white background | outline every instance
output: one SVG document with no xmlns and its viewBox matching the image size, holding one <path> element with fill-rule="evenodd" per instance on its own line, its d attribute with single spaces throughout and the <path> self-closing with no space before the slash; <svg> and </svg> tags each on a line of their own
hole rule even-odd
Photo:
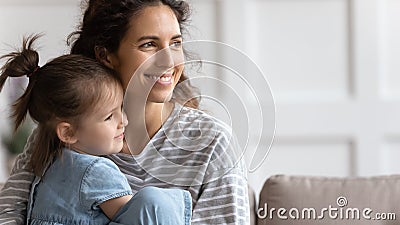
<svg viewBox="0 0 400 225">
<path fill-rule="evenodd" d="M 250 185 L 258 192 L 269 175 L 281 173 L 288 174 L 341 176 L 368 176 L 372 175 L 400 173 L 400 122 L 398 118 L 400 111 L 400 0 L 192 0 L 193 12 L 193 19 L 191 27 L 191 39 L 215 40 L 227 43 L 243 51 L 261 68 L 269 82 L 276 101 L 276 137 L 270 153 L 266 160 L 256 172 L 248 174 Z M 76 27 L 80 17 L 79 0 L 0 0 L 0 54 L 9 52 L 10 46 L 18 46 L 23 35 L 33 33 L 42 32 L 46 35 L 41 39 L 41 65 L 51 58 L 69 52 L 65 42 L 67 36 Z M 0 121 L 1 133 L 8 131 L 6 124 L 7 119 L 5 98 L 3 92 L 0 96 Z M 0 181 L 6 179 L 5 162 L 5 149 L 0 151 Z M 266 137 L 258 147 L 267 151 L 269 147 L 269 141 Z M 212 86 L 202 88 L 214 88 L 218 94 L 218 87 Z M 252 131 L 250 137 L 258 135 Z"/>
</svg>

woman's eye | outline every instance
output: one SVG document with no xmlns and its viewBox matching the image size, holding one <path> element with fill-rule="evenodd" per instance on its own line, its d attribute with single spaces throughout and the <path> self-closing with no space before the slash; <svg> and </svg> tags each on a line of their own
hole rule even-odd
<svg viewBox="0 0 400 225">
<path fill-rule="evenodd" d="M 139 46 L 142 48 L 148 48 L 153 47 L 156 45 L 152 42 L 149 42 L 145 43 Z"/>
<path fill-rule="evenodd" d="M 182 41 L 174 41 L 171 45 L 171 47 L 179 47 L 179 49 L 182 45 Z"/>
</svg>

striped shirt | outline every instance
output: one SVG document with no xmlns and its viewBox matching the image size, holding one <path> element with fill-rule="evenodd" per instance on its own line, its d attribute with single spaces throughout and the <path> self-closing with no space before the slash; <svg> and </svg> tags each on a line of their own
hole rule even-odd
<svg viewBox="0 0 400 225">
<path fill-rule="evenodd" d="M 244 164 L 240 157 L 240 150 L 235 143 L 230 127 L 218 120 L 201 111 L 175 104 L 175 108 L 167 120 L 139 155 L 131 155 L 122 153 L 106 156 L 118 165 L 121 171 L 125 174 L 134 193 L 146 186 L 154 186 L 164 188 L 177 188 L 187 190 L 191 193 L 193 201 L 193 211 L 192 224 L 250 224 L 250 217 L 246 172 Z M 34 178 L 33 174 L 27 170 L 27 163 L 30 156 L 31 147 L 34 142 L 35 131 L 29 139 L 24 152 L 19 155 L 8 180 L 0 193 L 0 225 L 24 224 L 26 219 L 26 208 L 31 184 Z"/>
</svg>

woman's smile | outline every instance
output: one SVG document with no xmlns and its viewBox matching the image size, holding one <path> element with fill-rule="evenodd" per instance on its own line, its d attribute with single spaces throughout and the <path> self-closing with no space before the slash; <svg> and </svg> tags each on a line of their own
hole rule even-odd
<svg viewBox="0 0 400 225">
<path fill-rule="evenodd" d="M 159 84 L 157 85 L 162 85 L 167 86 L 173 84 L 173 80 L 174 76 L 173 73 L 165 73 L 160 76 L 160 75 L 149 74 L 145 74 L 145 78 L 146 77 L 154 82 L 156 83 L 153 85 Z"/>
</svg>

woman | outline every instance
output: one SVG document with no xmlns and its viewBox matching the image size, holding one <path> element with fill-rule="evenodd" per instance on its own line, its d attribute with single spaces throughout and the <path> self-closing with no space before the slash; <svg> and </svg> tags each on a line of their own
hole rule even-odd
<svg viewBox="0 0 400 225">
<path fill-rule="evenodd" d="M 132 0 L 90 0 L 85 12 L 81 29 L 75 33 L 78 37 L 72 44 L 71 53 L 84 55 L 98 60 L 119 74 L 126 92 L 138 93 L 134 88 L 138 81 L 146 79 L 153 79 L 154 83 L 141 110 L 136 112 L 130 109 L 136 107 L 134 103 L 144 96 L 133 96 L 128 93 L 126 102 L 129 114 L 130 120 L 127 130 L 127 137 L 129 148 L 124 148 L 122 153 L 110 156 L 127 178 L 134 194 L 144 186 L 154 186 L 164 188 L 178 188 L 187 190 L 191 193 L 193 201 L 192 224 L 249 224 L 249 214 L 247 184 L 244 166 L 233 154 L 234 149 L 229 128 L 214 118 L 196 109 L 199 102 L 190 95 L 193 89 L 185 82 L 187 78 L 183 73 L 182 57 L 174 57 L 180 54 L 183 55 L 182 42 L 182 28 L 189 15 L 189 7 L 185 1 L 163 0 L 136 1 Z M 0 213 L 0 223 L 15 224 L 24 224 L 26 206 L 33 175 L 26 167 L 30 154 L 30 143 L 34 141 L 34 133 L 28 142 L 25 152 L 18 157 L 10 177 L 1 193 Z M 145 68 L 142 72 L 140 65 L 156 52 L 161 52 L 155 63 L 159 69 L 156 74 L 149 73 Z M 170 94 L 173 90 L 172 100 Z"/>
</svg>

